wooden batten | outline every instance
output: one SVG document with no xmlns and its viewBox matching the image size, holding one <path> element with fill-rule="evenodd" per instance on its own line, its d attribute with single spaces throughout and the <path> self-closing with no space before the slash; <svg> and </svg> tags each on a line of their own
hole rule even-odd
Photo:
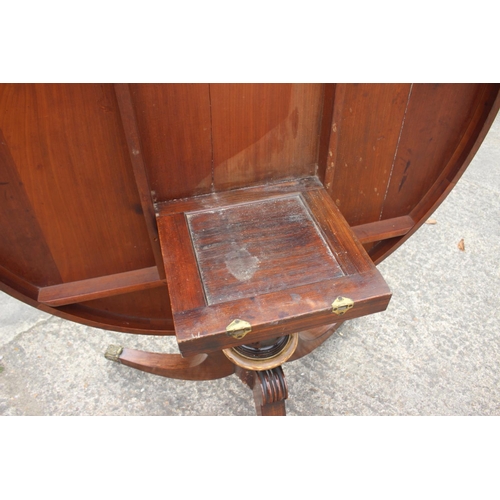
<svg viewBox="0 0 500 500">
<path fill-rule="evenodd" d="M 353 227 L 352 230 L 358 239 L 363 244 L 370 243 L 405 235 L 412 229 L 415 224 L 414 220 L 409 216 L 403 216 L 394 218 L 361 225 Z"/>
<path fill-rule="evenodd" d="M 38 295 L 38 301 L 43 304 L 55 307 L 98 299 L 115 295 L 128 293 L 164 285 L 163 281 L 161 281 L 156 267 L 142 269 L 100 277 L 45 287 L 40 288 Z"/>
<path fill-rule="evenodd" d="M 159 245 L 157 227 L 155 221 L 155 211 L 149 182 L 144 162 L 142 150 L 137 122 L 128 84 L 115 84 L 115 92 L 120 112 L 132 166 L 149 237 L 159 275 L 162 279 L 165 277 L 163 263 L 161 255 L 161 250 Z"/>
</svg>

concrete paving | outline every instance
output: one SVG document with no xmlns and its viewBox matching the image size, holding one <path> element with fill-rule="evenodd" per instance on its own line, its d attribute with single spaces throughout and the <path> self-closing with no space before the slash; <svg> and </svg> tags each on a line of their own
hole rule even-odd
<svg viewBox="0 0 500 500">
<path fill-rule="evenodd" d="M 500 116 L 494 124 L 481 148 L 457 186 L 433 216 L 436 225 L 425 225 L 404 245 L 378 267 L 394 293 L 387 312 L 346 322 L 325 344 L 308 356 L 285 366 L 290 395 L 287 405 L 288 415 L 500 415 Z M 177 352 L 174 339 L 131 335 L 101 330 L 56 318 L 34 309 L 0 292 L 0 415 L 255 415 L 251 392 L 234 376 L 215 381 L 197 382 L 171 380 L 140 372 L 106 360 L 102 355 L 109 343 L 140 349 L 163 352 Z M 463 238 L 465 251 L 457 245 Z"/>
</svg>

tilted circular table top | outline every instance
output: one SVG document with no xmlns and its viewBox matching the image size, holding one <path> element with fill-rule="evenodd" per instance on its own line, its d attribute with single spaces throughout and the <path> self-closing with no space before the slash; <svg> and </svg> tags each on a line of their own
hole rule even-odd
<svg viewBox="0 0 500 500">
<path fill-rule="evenodd" d="M 477 150 L 499 108 L 499 85 L 493 84 L 140 84 L 47 84 L 33 85 L 1 84 L 0 89 L 0 289 L 42 310 L 74 321 L 117 331 L 161 335 L 173 335 L 172 314 L 158 237 L 156 214 L 159 203 L 296 179 L 317 177 L 375 263 L 380 262 L 413 234 L 451 190 Z"/>
</svg>

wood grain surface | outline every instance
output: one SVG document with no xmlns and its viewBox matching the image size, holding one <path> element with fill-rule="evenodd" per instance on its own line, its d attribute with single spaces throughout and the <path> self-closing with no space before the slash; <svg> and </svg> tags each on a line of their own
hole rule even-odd
<svg viewBox="0 0 500 500">
<path fill-rule="evenodd" d="M 189 207 L 189 202 L 165 203 L 166 211 L 160 205 L 158 218 L 160 241 L 164 253 L 166 276 L 172 302 L 173 316 L 179 347 L 184 356 L 214 351 L 331 324 L 335 317 L 331 306 L 337 297 L 349 297 L 356 305 L 344 314 L 345 319 L 385 310 L 390 298 L 390 290 L 322 185 L 313 179 L 295 183 L 297 188 L 304 187 L 304 191 L 290 193 L 287 182 L 261 188 L 262 199 L 242 203 L 246 197 L 243 191 L 234 203 L 222 203 L 217 193 L 200 209 L 183 213 L 175 210 L 175 205 Z M 251 324 L 250 341 L 227 335 L 227 327 L 236 318 Z M 249 198 L 255 197 L 258 188 L 249 188 Z M 277 196 L 281 184 L 286 188 L 281 197 Z"/>
<path fill-rule="evenodd" d="M 246 297 L 255 296 L 322 280 L 344 276 L 342 271 L 329 247 L 317 229 L 315 223 L 298 195 L 226 207 L 213 211 L 188 214 L 187 218 L 208 305 Z M 283 264 L 283 255 L 287 255 L 286 269 Z"/>
<path fill-rule="evenodd" d="M 414 233 L 451 190 L 480 145 L 500 106 L 499 84 L 133 84 L 129 86 L 102 84 L 0 84 L 0 289 L 53 314 L 94 326 L 138 333 L 172 334 L 173 324 L 169 293 L 162 280 L 163 255 L 158 252 L 156 213 L 161 202 L 163 209 L 184 211 L 182 203 L 203 208 L 213 194 L 233 202 L 251 185 L 257 188 L 247 196 L 259 198 L 258 189 L 273 190 L 269 185 L 282 180 L 290 189 L 305 176 L 317 176 L 316 182 L 324 184 L 332 202 L 340 209 L 374 262 L 380 262 Z M 60 305 L 54 307 L 38 301 L 51 294 Z M 322 230 L 328 231 L 328 216 L 325 212 Z"/>
<path fill-rule="evenodd" d="M 211 84 L 210 89 L 212 110 L 214 177 L 214 188 L 218 191 L 287 178 L 299 177 L 314 174 L 316 169 L 322 101 L 322 86 L 315 84 L 240 84 Z"/>
<path fill-rule="evenodd" d="M 185 197 L 210 192 L 212 185 L 212 142 L 209 86 L 205 84 L 181 84 L 153 85 L 135 84 L 130 86 L 138 124 L 146 169 L 155 201 L 161 201 Z"/>
<path fill-rule="evenodd" d="M 325 180 L 326 188 L 332 198 L 339 207 L 350 225 L 354 226 L 380 220 L 388 183 L 391 177 L 395 156 L 412 87 L 408 84 L 384 84 L 380 85 L 360 84 L 358 85 L 346 85 L 342 95 L 339 88 L 336 97 L 342 101 L 335 103 L 335 116 L 332 125 L 331 144 Z"/>
<path fill-rule="evenodd" d="M 153 266 L 154 262 L 141 207 L 128 155 L 113 87 L 109 85 L 76 85 L 1 85 L 0 90 L 0 127 L 3 131 L 5 142 L 11 153 L 18 175 L 43 236 L 40 242 L 49 248 L 63 283 L 118 273 Z M 36 259 L 37 264 L 45 268 L 44 260 Z"/>
</svg>

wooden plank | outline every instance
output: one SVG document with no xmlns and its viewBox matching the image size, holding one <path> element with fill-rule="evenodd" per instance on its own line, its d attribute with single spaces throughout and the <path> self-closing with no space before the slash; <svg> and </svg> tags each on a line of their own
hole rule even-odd
<svg viewBox="0 0 500 500">
<path fill-rule="evenodd" d="M 355 235 L 362 244 L 370 243 L 405 235 L 407 233 L 412 229 L 415 224 L 414 220 L 409 216 L 401 216 L 401 217 L 360 225 L 351 228 Z"/>
<path fill-rule="evenodd" d="M 37 284 L 44 286 L 62 282 L 69 282 L 124 272 L 154 265 L 154 260 L 128 154 L 113 86 L 96 84 L 0 85 L 0 126 L 3 131 L 29 202 L 23 205 L 27 211 L 31 207 L 44 237 L 28 246 L 34 252 L 31 265 L 40 266 L 42 275 L 48 272 L 49 261 L 37 255 L 37 245 L 47 245 L 62 278 L 56 281 L 45 278 Z M 25 212 L 20 211 L 18 217 L 24 217 Z M 32 227 L 32 223 L 26 219 L 25 224 Z"/>
<path fill-rule="evenodd" d="M 184 311 L 204 306 L 206 302 L 193 248 L 190 242 L 190 235 L 184 214 L 174 214 L 169 216 L 158 218 L 158 224 L 168 285 L 172 307 L 174 311 Z"/>
<path fill-rule="evenodd" d="M 19 175 L 4 135 L 0 127 L 0 200 L 2 212 L 0 219 L 0 261 L 5 272 L 1 273 L 11 284 L 14 288 L 18 285 L 20 291 L 24 290 L 31 298 L 37 285 L 61 283 L 61 277 L 57 266 L 52 255 Z M 3 98 L 6 94 L 0 94 L 0 107 L 7 104 Z"/>
<path fill-rule="evenodd" d="M 410 84 L 353 84 L 345 86 L 341 112 L 334 111 L 330 151 L 332 155 L 327 169 L 326 188 L 348 222 L 352 226 L 373 222 L 380 219 L 385 195 L 391 174 L 391 170 L 410 91 Z"/>
<path fill-rule="evenodd" d="M 115 91 L 122 121 L 136 184 L 143 212 L 151 246 L 154 256 L 159 275 L 164 280 L 165 274 L 159 241 L 154 208 L 150 185 L 145 167 L 143 150 L 140 141 L 138 126 L 128 84 L 115 84 Z"/>
<path fill-rule="evenodd" d="M 134 104 L 143 152 L 144 161 L 151 187 L 154 192 L 155 201 L 162 201 L 196 195 L 212 191 L 212 151 L 209 84 L 132 84 L 130 87 L 132 100 Z"/>
<path fill-rule="evenodd" d="M 212 112 L 213 154 L 214 164 L 214 186 L 216 191 L 232 189 L 258 183 L 315 174 L 316 169 L 322 102 L 322 85 L 315 84 L 211 84 L 210 89 Z"/>
<path fill-rule="evenodd" d="M 216 195 L 203 195 L 188 199 L 171 201 L 158 204 L 158 216 L 161 217 L 168 214 L 195 211 L 212 210 L 229 205 L 233 206 L 239 204 L 274 198 L 281 198 L 288 195 L 304 191 L 322 189 L 324 185 L 315 177 L 307 177 L 288 181 L 279 182 L 224 192 L 217 193 Z"/>
<path fill-rule="evenodd" d="M 461 138 L 464 134 L 481 99 L 484 88 L 481 84 L 415 84 L 413 87 L 392 175 L 381 217 L 387 219 L 409 214 L 435 182 L 453 154 Z"/>
<path fill-rule="evenodd" d="M 135 291 L 161 286 L 165 283 L 161 281 L 156 267 L 136 270 L 128 272 L 100 277 L 41 288 L 38 295 L 38 301 L 49 306 L 56 307 L 69 304 L 82 302 L 110 296 L 129 293 Z"/>
</svg>

